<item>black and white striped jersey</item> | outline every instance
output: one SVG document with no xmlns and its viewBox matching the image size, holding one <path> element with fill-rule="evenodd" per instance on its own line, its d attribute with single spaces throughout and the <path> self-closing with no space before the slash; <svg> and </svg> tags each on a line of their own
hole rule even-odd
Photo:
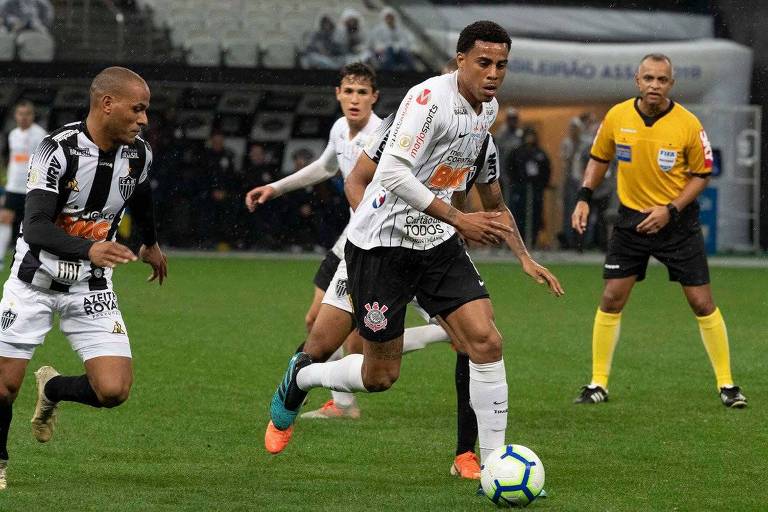
<svg viewBox="0 0 768 512">
<path fill-rule="evenodd" d="M 499 105 L 495 98 L 482 104 L 479 114 L 459 92 L 456 72 L 431 78 L 410 89 L 401 103 L 392 125 L 383 152 L 407 162 L 414 176 L 439 199 L 448 203 L 454 191 L 464 183 L 483 147 L 489 129 L 495 120 Z M 410 206 L 400 197 L 384 188 L 378 170 L 366 190 L 363 199 L 350 220 L 347 238 L 359 248 L 366 250 L 376 247 L 402 247 L 419 250 L 427 250 L 449 239 L 455 232 L 454 228 Z"/>
<path fill-rule="evenodd" d="M 27 182 L 28 204 L 32 191 L 43 191 L 56 197 L 56 207 L 52 222 L 69 236 L 93 242 L 113 240 L 127 203 L 138 186 L 148 187 L 147 177 L 152 163 L 152 154 L 149 145 L 138 136 L 132 145 L 122 145 L 109 152 L 101 151 L 89 136 L 85 122 L 76 122 L 64 126 L 44 138 L 30 161 Z M 57 291 L 78 291 L 107 289 L 111 284 L 112 269 L 92 266 L 86 254 L 57 254 L 43 244 L 27 243 L 22 232 L 17 240 L 12 275 L 25 282 L 36 286 Z"/>
</svg>

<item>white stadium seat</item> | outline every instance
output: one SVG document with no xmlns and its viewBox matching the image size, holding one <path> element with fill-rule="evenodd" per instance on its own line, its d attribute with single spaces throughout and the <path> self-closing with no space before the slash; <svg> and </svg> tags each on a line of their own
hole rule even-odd
<svg viewBox="0 0 768 512">
<path fill-rule="evenodd" d="M 14 59 L 15 55 L 16 47 L 15 36 L 11 34 L 4 30 L 0 31 L 0 61 L 9 61 Z"/>
<path fill-rule="evenodd" d="M 232 67 L 254 67 L 257 65 L 258 49 L 256 42 L 251 38 L 245 37 L 238 38 L 226 39 L 222 40 L 222 46 L 224 50 L 224 65 Z"/>
<path fill-rule="evenodd" d="M 52 37 L 46 33 L 35 31 L 23 31 L 18 35 L 16 40 L 18 55 L 19 59 L 23 61 L 36 62 L 49 62 L 53 60 L 54 54 L 54 41 Z"/>
<path fill-rule="evenodd" d="M 194 66 L 219 66 L 221 62 L 221 50 L 218 40 L 208 36 L 204 37 L 193 37 L 186 40 L 184 46 L 186 53 L 186 60 L 189 65 Z"/>
<path fill-rule="evenodd" d="M 265 53 L 262 60 L 262 65 L 266 67 L 285 69 L 295 67 L 296 55 L 296 50 L 293 44 L 289 44 L 278 42 L 266 44 L 263 48 Z"/>
</svg>

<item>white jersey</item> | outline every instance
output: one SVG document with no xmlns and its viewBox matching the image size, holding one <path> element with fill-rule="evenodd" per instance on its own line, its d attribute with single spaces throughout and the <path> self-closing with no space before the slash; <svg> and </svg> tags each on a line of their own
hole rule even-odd
<svg viewBox="0 0 768 512">
<path fill-rule="evenodd" d="M 27 170 L 30 158 L 35 151 L 42 140 L 47 134 L 45 130 L 34 122 L 28 129 L 24 130 L 18 127 L 13 129 L 8 136 L 8 143 L 10 152 L 10 156 L 7 171 L 8 177 L 6 191 L 19 194 L 26 194 Z"/>
<path fill-rule="evenodd" d="M 497 99 L 481 104 L 481 112 L 477 114 L 466 99 L 458 92 L 457 72 L 431 78 L 409 90 L 399 108 L 394 120 L 384 153 L 403 159 L 408 163 L 413 174 L 441 200 L 448 203 L 454 190 L 463 184 L 482 149 L 488 130 L 495 120 L 498 110 Z M 455 234 L 454 228 L 412 207 L 382 186 L 379 169 L 366 189 L 364 197 L 350 221 L 348 232 L 349 240 L 361 249 L 400 246 L 424 251 L 440 244 Z"/>
<path fill-rule="evenodd" d="M 344 180 L 348 177 L 363 150 L 372 140 L 381 120 L 373 111 L 366 126 L 351 139 L 349 137 L 350 127 L 345 117 L 339 118 L 334 124 L 330 131 L 328 143 L 319 160 L 327 169 L 333 165 L 337 166 Z M 346 237 L 347 227 L 342 233 L 337 240 L 331 250 L 340 259 L 344 259 L 344 247 L 346 243 Z"/>
</svg>

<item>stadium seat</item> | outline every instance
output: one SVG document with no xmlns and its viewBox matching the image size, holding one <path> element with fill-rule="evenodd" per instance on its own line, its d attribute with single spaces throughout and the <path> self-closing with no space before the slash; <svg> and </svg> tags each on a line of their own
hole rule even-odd
<svg viewBox="0 0 768 512">
<path fill-rule="evenodd" d="M 280 42 L 274 42 L 268 44 L 263 47 L 265 53 L 262 60 L 262 65 L 265 67 L 284 69 L 292 68 L 296 67 L 296 59 L 297 53 L 293 44 L 288 44 Z"/>
<path fill-rule="evenodd" d="M 54 54 L 54 41 L 52 37 L 46 33 L 35 31 L 23 31 L 16 38 L 18 56 L 20 60 L 31 62 L 49 62 L 53 60 Z"/>
<path fill-rule="evenodd" d="M 288 139 L 291 135 L 294 113 L 272 112 L 262 112 L 257 115 L 251 134 L 251 139 L 267 141 L 280 141 Z"/>
<path fill-rule="evenodd" d="M 191 37 L 185 41 L 184 46 L 186 53 L 186 62 L 192 66 L 219 66 L 221 63 L 221 50 L 219 41 L 209 36 L 198 37 Z"/>
<path fill-rule="evenodd" d="M 0 61 L 9 61 L 14 59 L 16 50 L 16 44 L 14 35 L 2 30 L 0 33 Z"/>
<path fill-rule="evenodd" d="M 220 99 L 217 109 L 220 113 L 249 115 L 256 111 L 256 108 L 262 96 L 260 92 L 251 90 L 243 91 L 232 90 L 224 92 Z"/>
<path fill-rule="evenodd" d="M 254 67 L 257 65 L 258 49 L 256 42 L 251 38 L 245 37 L 240 38 L 222 39 L 222 47 L 224 51 L 224 65 L 231 67 Z"/>
<path fill-rule="evenodd" d="M 186 137 L 190 139 L 201 140 L 207 140 L 210 135 L 213 123 L 214 113 L 209 111 L 181 110 L 177 116 L 178 125 L 181 126 Z"/>
</svg>

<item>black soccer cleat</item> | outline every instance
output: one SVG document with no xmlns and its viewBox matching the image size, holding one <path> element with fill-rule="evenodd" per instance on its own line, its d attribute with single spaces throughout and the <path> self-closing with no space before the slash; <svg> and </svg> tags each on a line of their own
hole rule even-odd
<svg viewBox="0 0 768 512">
<path fill-rule="evenodd" d="M 574 400 L 574 404 L 595 404 L 608 401 L 608 392 L 600 386 L 593 385 L 582 386 L 580 395 Z"/>
<path fill-rule="evenodd" d="M 724 387 L 720 388 L 719 395 L 723 405 L 729 408 L 743 408 L 747 406 L 747 398 L 742 394 L 739 386 L 732 386 L 730 387 Z"/>
</svg>

